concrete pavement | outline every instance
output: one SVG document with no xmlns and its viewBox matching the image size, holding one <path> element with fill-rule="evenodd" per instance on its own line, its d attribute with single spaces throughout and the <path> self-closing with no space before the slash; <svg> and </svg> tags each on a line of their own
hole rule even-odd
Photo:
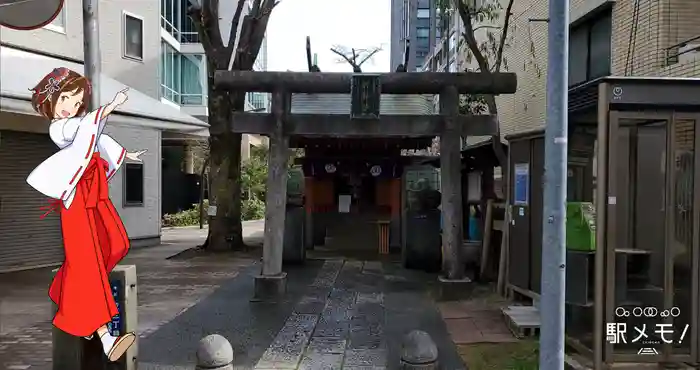
<svg viewBox="0 0 700 370">
<path fill-rule="evenodd" d="M 447 370 L 460 370 L 464 368 L 435 303 L 429 295 L 429 283 L 435 281 L 434 275 L 402 269 L 397 262 L 349 259 L 329 252 L 330 245 L 315 259 L 312 251 L 305 266 L 285 266 L 288 276 L 288 292 L 281 303 L 250 303 L 253 291 L 253 278 L 259 271 L 260 248 L 251 248 L 249 252 L 213 254 L 186 253 L 174 258 L 167 258 L 203 242 L 207 232 L 194 228 L 164 229 L 162 246 L 131 251 L 124 263 L 137 265 L 139 297 L 139 370 L 193 370 L 197 345 L 202 337 L 215 333 L 225 336 L 234 348 L 235 369 L 318 369 L 373 370 L 398 368 L 401 337 L 413 329 L 421 329 L 431 334 L 438 346 L 443 368 Z M 50 279 L 50 269 L 0 275 L 0 368 L 11 370 L 49 370 L 51 365 L 50 306 L 46 292 Z M 263 222 L 257 221 L 245 224 L 245 236 L 250 245 L 261 245 Z"/>
<path fill-rule="evenodd" d="M 122 263 L 137 265 L 139 300 L 139 335 L 143 337 L 151 333 L 207 296 L 224 282 L 237 276 L 242 269 L 255 264 L 259 259 L 257 248 L 253 253 L 225 254 L 191 259 L 187 261 L 167 260 L 172 256 L 202 243 L 206 237 L 206 229 L 190 228 L 163 229 L 162 243 L 159 247 L 137 248 L 131 251 Z M 51 267 L 14 273 L 0 274 L 0 369 L 47 369 L 51 361 L 51 322 L 53 314 L 47 291 L 52 278 Z M 263 221 L 249 221 L 244 223 L 244 235 L 248 244 L 261 244 Z"/>
</svg>

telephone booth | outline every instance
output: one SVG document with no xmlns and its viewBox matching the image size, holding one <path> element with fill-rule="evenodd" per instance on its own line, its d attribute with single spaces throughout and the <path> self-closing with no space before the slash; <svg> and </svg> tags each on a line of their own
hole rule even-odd
<svg viewBox="0 0 700 370">
<path fill-rule="evenodd" d="M 596 154 L 596 219 L 595 284 L 593 345 L 592 351 L 595 368 L 600 369 L 605 363 L 698 363 L 698 308 L 700 217 L 699 163 L 700 79 L 624 78 L 604 78 L 597 87 L 598 115 Z M 616 339 L 612 327 L 620 328 L 619 324 L 626 324 L 626 341 Z"/>
</svg>

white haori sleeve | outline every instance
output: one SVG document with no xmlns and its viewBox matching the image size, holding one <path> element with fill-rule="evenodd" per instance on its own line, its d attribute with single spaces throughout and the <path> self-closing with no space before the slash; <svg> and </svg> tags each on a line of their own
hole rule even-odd
<svg viewBox="0 0 700 370">
<path fill-rule="evenodd" d="M 103 106 L 83 117 L 58 120 L 50 126 L 50 136 L 60 150 L 36 167 L 27 178 L 27 183 L 36 190 L 48 197 L 63 201 L 66 208 L 69 208 L 72 202 L 75 188 L 90 160 L 93 153 L 97 147 L 97 139 L 107 120 L 102 118 Z"/>
<path fill-rule="evenodd" d="M 109 181 L 124 163 L 126 155 L 126 150 L 115 140 L 107 134 L 101 134 L 98 143 L 98 149 L 102 158 L 110 165 L 107 173 L 107 180 Z"/>
</svg>

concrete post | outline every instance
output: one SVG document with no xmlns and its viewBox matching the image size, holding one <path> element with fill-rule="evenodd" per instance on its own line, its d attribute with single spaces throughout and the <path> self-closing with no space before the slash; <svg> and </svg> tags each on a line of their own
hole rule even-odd
<svg viewBox="0 0 700 370">
<path fill-rule="evenodd" d="M 106 368 L 101 342 L 95 335 L 92 340 L 70 335 L 53 326 L 52 330 L 53 352 L 53 370 L 102 370 Z M 110 275 L 110 281 L 119 311 L 119 316 L 114 318 L 110 326 L 113 335 L 129 332 L 135 332 L 138 326 L 137 313 L 137 286 L 136 267 L 132 265 L 117 265 Z M 120 360 L 110 365 L 109 370 L 137 370 L 138 339 Z M 54 274 L 59 270 L 55 268 Z M 54 309 L 58 308 L 54 304 Z"/>
<path fill-rule="evenodd" d="M 191 143 L 185 143 L 183 153 L 183 172 L 187 174 L 195 174 L 195 151 Z"/>
<path fill-rule="evenodd" d="M 200 340 L 197 352 L 196 354 L 197 362 L 195 370 L 233 370 L 233 350 L 231 345 L 227 339 L 222 336 L 217 334 L 212 334 Z"/>
<path fill-rule="evenodd" d="M 549 0 L 548 37 L 547 109 L 545 141 L 542 230 L 541 301 L 540 311 L 541 321 L 540 352 L 539 362 L 541 370 L 564 370 L 565 337 L 566 244 L 566 212 L 568 145 L 568 83 L 569 21 L 569 0 Z"/>
<path fill-rule="evenodd" d="M 286 273 L 282 271 L 287 195 L 287 186 L 289 151 L 289 138 L 284 132 L 284 120 L 289 110 L 289 101 L 291 96 L 283 91 L 278 91 L 272 94 L 272 110 L 276 120 L 276 125 L 274 131 L 270 136 L 269 158 L 265 218 L 262 273 L 255 278 L 255 293 L 254 300 L 275 300 L 286 291 Z"/>
<path fill-rule="evenodd" d="M 100 97 L 101 87 L 101 60 L 98 15 L 98 0 L 82 0 L 83 14 L 83 39 L 84 61 L 84 76 L 90 81 L 92 86 L 91 97 L 89 104 L 89 110 L 94 110 L 101 105 Z"/>
</svg>

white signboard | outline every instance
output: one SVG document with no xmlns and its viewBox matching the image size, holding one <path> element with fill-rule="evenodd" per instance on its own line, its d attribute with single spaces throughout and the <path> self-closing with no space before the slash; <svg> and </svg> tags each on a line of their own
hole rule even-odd
<svg viewBox="0 0 700 370">
<path fill-rule="evenodd" d="M 348 213 L 350 212 L 351 200 L 351 195 L 339 195 L 338 200 L 338 212 L 341 213 Z"/>
<path fill-rule="evenodd" d="M 216 216 L 217 212 L 217 206 L 209 206 L 208 209 L 208 213 L 207 211 L 208 216 Z"/>
</svg>

